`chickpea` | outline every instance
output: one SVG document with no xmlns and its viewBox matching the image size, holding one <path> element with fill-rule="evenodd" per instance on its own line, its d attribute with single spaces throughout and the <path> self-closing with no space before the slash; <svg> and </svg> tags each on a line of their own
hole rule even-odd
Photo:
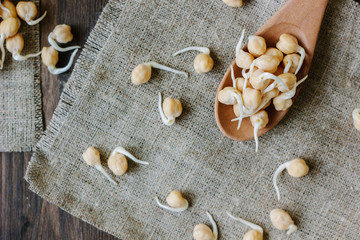
<svg viewBox="0 0 360 240">
<path fill-rule="evenodd" d="M 111 182 L 117 185 L 118 183 L 113 179 L 110 176 L 105 170 L 102 166 L 100 160 L 100 154 L 98 150 L 93 147 L 89 147 L 82 155 L 85 162 L 90 166 L 94 167 L 99 171 Z"/>
<path fill-rule="evenodd" d="M 210 55 L 210 51 L 209 48 L 204 47 L 200 47 L 194 46 L 196 47 L 188 47 L 184 49 L 180 50 L 173 55 L 174 56 L 178 55 L 178 54 L 193 50 L 201 52 L 201 53 L 197 55 L 194 61 L 194 68 L 197 73 L 202 74 L 200 73 L 205 73 L 211 71 L 214 65 L 214 62 Z"/>
<path fill-rule="evenodd" d="M 243 240 L 263 240 L 263 231 L 262 227 L 238 217 L 233 216 L 231 213 L 227 212 L 227 215 L 234 220 L 239 221 L 245 225 L 253 229 L 249 231 L 244 235 Z"/>
<path fill-rule="evenodd" d="M 280 96 L 273 98 L 273 104 L 276 110 L 279 111 L 284 111 L 291 107 L 293 103 L 292 99 L 285 99 Z"/>
<path fill-rule="evenodd" d="M 73 61 L 78 50 L 77 48 L 74 52 L 73 50 L 73 52 L 68 63 L 65 67 L 61 68 L 57 68 L 55 67 L 58 61 L 58 51 L 56 50 L 52 47 L 43 47 L 41 54 L 42 62 L 47 66 L 50 73 L 56 75 L 63 73 L 67 71 L 71 68 Z"/>
<path fill-rule="evenodd" d="M 180 101 L 178 99 L 166 98 L 162 104 L 162 97 L 160 92 L 159 95 L 158 107 L 162 121 L 165 125 L 169 126 L 173 125 L 175 122 L 175 118 L 179 117 L 181 115 L 182 111 L 182 105 Z"/>
<path fill-rule="evenodd" d="M 0 25 L 0 40 L 1 58 L 0 69 L 3 69 L 3 65 L 5 60 L 5 50 L 4 45 L 5 39 L 6 39 L 15 35 L 18 31 L 20 27 L 20 20 L 16 18 L 10 17 L 1 22 Z"/>
<path fill-rule="evenodd" d="M 52 47 L 54 47 L 57 51 L 62 52 L 70 51 L 76 49 L 81 47 L 79 46 L 72 46 L 64 48 L 60 47 L 56 42 L 56 41 L 60 43 L 67 43 L 73 40 L 73 35 L 71 32 L 71 28 L 69 25 L 63 24 L 61 25 L 57 25 L 54 29 L 48 36 L 48 41 Z"/>
<path fill-rule="evenodd" d="M 6 47 L 9 52 L 12 53 L 13 60 L 14 59 L 18 61 L 22 61 L 32 57 L 36 57 L 40 55 L 41 53 L 41 51 L 37 53 L 33 54 L 29 54 L 25 56 L 22 56 L 21 53 L 24 47 L 24 40 L 21 33 L 17 33 L 17 34 L 13 36 L 6 39 Z"/>
<path fill-rule="evenodd" d="M 231 7 L 236 7 L 234 8 L 238 7 L 241 7 L 243 4 L 243 0 L 223 0 L 224 3 Z"/>
<path fill-rule="evenodd" d="M 8 0 L 4 0 L 2 4 L 2 6 L 6 9 L 0 8 L 0 17 L 5 20 L 6 19 L 11 17 L 16 18 L 17 18 L 17 14 L 15 5 L 10 1 Z"/>
<path fill-rule="evenodd" d="M 28 2 L 20 1 L 16 6 L 16 10 L 19 17 L 23 20 L 29 25 L 35 25 L 37 24 L 44 19 L 47 13 L 47 11 L 45 11 L 43 15 L 39 18 L 35 20 L 34 20 L 38 13 L 36 5 L 32 2 Z"/>
<path fill-rule="evenodd" d="M 254 56 L 253 56 L 249 53 L 242 50 L 243 46 L 242 46 L 245 35 L 245 29 L 243 29 L 242 32 L 241 36 L 238 43 L 237 44 L 235 52 L 236 60 L 236 65 L 240 68 L 246 69 L 250 69 L 251 66 L 254 60 Z"/>
<path fill-rule="evenodd" d="M 137 163 L 146 165 L 150 164 L 148 162 L 142 161 L 134 157 L 132 154 L 122 147 L 118 147 L 113 150 L 108 160 L 108 165 L 110 169 L 115 175 L 120 176 L 124 174 L 127 171 L 128 167 L 127 159 L 126 157 L 130 158 L 131 160 Z"/>
<path fill-rule="evenodd" d="M 185 211 L 188 207 L 189 204 L 187 200 L 184 198 L 183 197 L 180 191 L 176 190 L 175 190 L 171 192 L 166 199 L 166 203 L 167 202 L 169 206 L 164 205 L 160 203 L 159 199 L 156 196 L 156 201 L 159 206 L 167 210 L 175 212 L 180 212 Z"/>
<path fill-rule="evenodd" d="M 273 184 L 276 191 L 278 200 L 280 200 L 280 192 L 276 182 L 278 176 L 284 169 L 288 169 L 287 170 L 290 175 L 291 176 L 297 178 L 307 175 L 309 168 L 305 161 L 302 159 L 299 158 L 292 160 L 280 165 L 275 172 L 273 179 Z"/>
<path fill-rule="evenodd" d="M 236 87 L 238 91 L 242 92 L 244 87 L 245 80 L 246 79 L 242 77 L 238 77 L 237 79 L 236 77 Z M 248 80 L 245 87 L 246 88 L 250 88 L 251 86 L 250 82 Z"/>
<path fill-rule="evenodd" d="M 279 50 L 286 54 L 290 54 L 298 52 L 299 53 L 301 57 L 300 56 L 299 64 L 296 70 L 295 71 L 295 75 L 297 74 L 301 67 L 305 57 L 305 49 L 300 46 L 299 46 L 297 38 L 289 34 L 288 34 L 285 33 L 280 36 L 280 39 L 276 46 Z"/>
<path fill-rule="evenodd" d="M 152 68 L 155 68 L 171 72 L 176 74 L 180 74 L 184 75 L 187 79 L 188 75 L 186 72 L 176 70 L 163 65 L 159 64 L 155 62 L 148 62 L 146 63 L 140 64 L 134 68 L 131 75 L 131 79 L 132 83 L 136 85 L 140 85 L 149 81 L 151 77 Z"/>
<path fill-rule="evenodd" d="M 354 109 L 354 112 L 353 110 L 352 115 L 354 123 L 355 128 L 359 131 L 360 131 L 360 108 L 356 108 L 358 109 Z"/>
<path fill-rule="evenodd" d="M 261 69 L 265 72 L 274 73 L 277 69 L 280 63 L 279 59 L 277 57 L 269 55 L 263 55 L 254 60 L 253 62 L 251 68 L 250 66 L 250 71 L 252 71 L 252 67 L 257 66 L 260 70 Z"/>
<path fill-rule="evenodd" d="M 283 60 L 283 65 L 285 69 L 284 68 L 284 73 L 290 72 L 291 73 L 295 73 L 297 68 L 298 68 L 300 60 L 300 55 L 296 54 L 289 54 L 285 56 Z"/>
<path fill-rule="evenodd" d="M 281 209 L 275 209 L 270 212 L 270 218 L 272 223 L 274 227 L 280 230 L 288 230 L 287 234 L 289 235 L 297 230 L 297 228 L 294 224 L 294 222 L 288 213 Z"/>
<path fill-rule="evenodd" d="M 295 87 L 297 79 L 295 75 L 291 73 L 284 73 L 278 76 L 281 80 L 282 79 L 286 86 L 286 89 L 284 86 L 280 85 L 279 84 L 278 88 L 281 92 L 285 92 L 290 90 L 288 89 L 293 89 Z"/>
<path fill-rule="evenodd" d="M 259 107 L 261 103 L 261 99 L 262 95 L 260 91 L 256 89 L 248 88 L 247 87 L 243 93 L 244 105 L 247 109 L 254 110 Z"/>
<path fill-rule="evenodd" d="M 236 98 L 234 97 L 234 93 L 238 93 L 238 92 L 235 88 L 231 87 L 225 87 L 225 88 L 218 92 L 218 96 L 217 97 L 219 102 L 226 105 L 234 105 L 236 102 Z"/>
<path fill-rule="evenodd" d="M 276 48 L 269 48 L 265 51 L 265 55 L 268 55 L 273 56 L 279 59 L 280 62 L 283 61 L 283 57 L 284 57 L 282 52 Z"/>
<path fill-rule="evenodd" d="M 195 240 L 217 240 L 218 234 L 217 227 L 215 222 L 213 218 L 209 212 L 206 212 L 207 215 L 212 225 L 213 230 L 210 229 L 207 225 L 201 224 L 196 225 L 193 232 L 193 236 Z"/>
<path fill-rule="evenodd" d="M 264 110 L 262 110 L 258 112 L 250 117 L 250 120 L 254 129 L 254 137 L 256 145 L 256 153 L 258 150 L 258 144 L 259 146 L 258 139 L 258 130 L 265 128 L 269 121 L 268 115 L 266 111 Z"/>
<path fill-rule="evenodd" d="M 259 81 L 265 81 L 266 79 L 270 79 L 276 81 L 273 83 L 264 90 L 264 92 L 270 91 L 276 87 L 278 87 L 280 91 L 285 92 L 286 92 L 293 88 L 296 84 L 296 77 L 294 74 L 288 73 L 281 74 L 278 76 L 275 75 L 270 73 L 264 72 L 266 73 L 263 73 L 259 76 L 257 77 L 261 80 Z"/>
<path fill-rule="evenodd" d="M 273 80 L 269 79 L 260 79 L 259 76 L 265 72 L 261 69 L 259 69 L 257 70 L 251 74 L 250 80 L 251 86 L 255 89 L 262 91 L 264 91 L 268 86 L 271 82 Z"/>
<path fill-rule="evenodd" d="M 266 43 L 264 38 L 260 36 L 259 36 L 254 35 L 249 37 L 248 46 L 248 50 L 254 57 L 258 57 L 264 54 L 267 48 Z"/>
</svg>

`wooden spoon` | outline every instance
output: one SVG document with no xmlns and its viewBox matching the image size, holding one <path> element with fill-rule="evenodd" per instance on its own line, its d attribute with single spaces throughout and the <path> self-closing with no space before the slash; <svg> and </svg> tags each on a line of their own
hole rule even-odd
<svg viewBox="0 0 360 240">
<path fill-rule="evenodd" d="M 280 35 L 284 33 L 289 33 L 297 38 L 300 46 L 304 48 L 306 52 L 306 56 L 301 69 L 297 75 L 298 81 L 307 75 L 313 56 L 317 39 L 321 24 L 328 0 L 290 0 L 285 3 L 283 7 L 264 24 L 255 34 L 264 37 L 268 47 L 274 47 L 279 40 Z M 241 127 L 238 131 L 237 126 L 239 122 L 230 122 L 236 117 L 233 111 L 233 106 L 219 103 L 216 95 L 215 104 L 215 115 L 217 124 L 224 135 L 234 140 L 241 141 L 251 140 L 254 138 L 253 127 L 249 118 L 243 119 Z M 266 109 L 269 116 L 269 122 L 266 127 L 258 131 L 258 136 L 260 136 L 276 126 L 289 110 L 277 112 L 272 104 Z M 232 86 L 231 72 L 229 67 L 222 80 L 219 86 L 217 93 L 225 87 Z M 241 69 L 236 64 L 234 59 L 232 64 L 236 78 L 241 76 Z M 302 83 L 297 89 L 296 94 L 292 100 L 294 101 L 300 90 Z"/>
</svg>

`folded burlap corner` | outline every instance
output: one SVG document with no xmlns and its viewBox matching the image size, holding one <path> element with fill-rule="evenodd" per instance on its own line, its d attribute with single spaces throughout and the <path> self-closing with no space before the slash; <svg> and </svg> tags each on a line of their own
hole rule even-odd
<svg viewBox="0 0 360 240">
<path fill-rule="evenodd" d="M 26 152 L 32 150 L 40 138 L 43 131 L 41 95 L 40 74 L 40 57 L 32 58 L 21 62 L 13 60 L 11 54 L 6 49 L 6 59 L 4 64 L 4 68 L 0 71 L 0 152 Z M 40 51 L 40 44 L 39 25 L 30 26 L 23 22 L 19 31 L 24 37 L 24 45 L 23 55 Z M 39 7 L 39 0 L 33 2 Z"/>
<path fill-rule="evenodd" d="M 260 151 L 256 155 L 253 142 L 235 142 L 224 137 L 216 126 L 213 109 L 216 89 L 224 73 L 234 57 L 234 48 L 244 27 L 248 34 L 254 33 L 285 1 L 250 1 L 241 9 L 229 8 L 220 1 L 110 0 L 91 34 L 69 81 L 44 137 L 40 140 L 25 176 L 32 190 L 50 202 L 91 224 L 122 239 L 191 239 L 193 228 L 197 223 L 209 224 L 205 211 L 212 213 L 220 230 L 220 239 L 241 239 L 247 229 L 227 216 L 228 211 L 261 225 L 269 239 L 283 239 L 287 235 L 271 226 L 268 213 L 274 208 L 282 208 L 288 211 L 299 228 L 291 239 L 356 239 L 360 231 L 359 172 L 359 149 L 360 135 L 352 126 L 351 111 L 360 104 L 359 58 L 360 54 L 360 7 L 353 1 L 331 1 L 326 11 L 311 71 L 291 110 L 278 126 L 260 138 Z M 81 155 L 88 146 L 95 146 L 100 150 L 104 166 L 111 151 L 120 144 L 140 159 L 151 163 L 147 166 L 129 163 L 129 171 L 123 176 L 117 177 L 118 187 L 112 184 L 100 173 L 83 162 Z M 137 64 L 151 60 L 190 72 L 190 79 L 162 71 L 154 71 L 150 82 L 141 86 L 132 85 L 129 74 Z M 280 164 L 296 157 L 302 157 L 310 164 L 310 172 L 306 177 L 295 179 L 283 173 L 278 179 L 283 201 L 278 202 L 272 183 L 273 173 Z M 184 113 L 171 128 L 162 124 L 157 108 L 157 92 L 182 99 Z M 172 53 L 190 45 L 209 46 L 216 65 L 210 73 L 198 75 L 194 72 L 192 62 L 197 53 L 188 53 L 172 58 Z M 190 209 L 181 213 L 168 212 L 155 205 L 155 195 L 163 199 L 173 189 L 181 190 L 190 202 Z"/>
</svg>

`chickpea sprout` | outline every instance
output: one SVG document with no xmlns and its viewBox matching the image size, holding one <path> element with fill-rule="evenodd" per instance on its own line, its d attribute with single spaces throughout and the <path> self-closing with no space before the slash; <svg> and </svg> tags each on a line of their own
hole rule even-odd
<svg viewBox="0 0 360 240">
<path fill-rule="evenodd" d="M 288 230 L 287 233 L 287 235 L 289 235 L 298 230 L 296 225 L 294 225 L 294 222 L 290 216 L 287 212 L 281 209 L 273 209 L 270 213 L 270 218 L 272 223 L 274 227 L 280 230 Z"/>
<path fill-rule="evenodd" d="M 258 138 L 258 130 L 262 129 L 268 124 L 269 120 L 267 112 L 264 110 L 262 110 L 258 112 L 250 117 L 250 120 L 254 128 L 254 137 L 256 145 L 256 152 L 258 151 L 258 147 L 259 143 Z"/>
<path fill-rule="evenodd" d="M 27 2 L 21 1 L 16 5 L 16 10 L 19 17 L 23 20 L 29 25 L 35 25 L 37 24 L 44 19 L 47 13 L 47 11 L 45 11 L 43 15 L 39 18 L 35 20 L 34 20 L 38 13 L 37 7 L 36 7 L 35 3 L 31 2 Z"/>
<path fill-rule="evenodd" d="M 41 54 L 42 62 L 47 66 L 50 73 L 56 75 L 61 74 L 67 71 L 71 68 L 73 61 L 78 50 L 79 49 L 74 50 L 67 65 L 65 67 L 61 68 L 56 68 L 56 65 L 59 59 L 58 55 L 58 51 L 56 50 L 52 47 L 43 47 Z"/>
<path fill-rule="evenodd" d="M 152 68 L 155 68 L 171 72 L 176 74 L 180 74 L 186 76 L 184 77 L 188 78 L 188 74 L 185 72 L 176 70 L 166 66 L 159 64 L 155 62 L 146 62 L 148 63 L 144 63 L 140 64 L 133 69 L 131 76 L 132 83 L 136 85 L 140 85 L 144 83 L 146 83 L 150 80 L 152 71 Z"/>
<path fill-rule="evenodd" d="M 213 230 L 209 229 L 211 228 L 204 224 L 199 224 L 194 227 L 193 236 L 195 240 L 217 240 L 218 236 L 218 233 L 217 226 L 211 214 L 207 211 L 206 212 L 206 213 L 212 226 Z"/>
<path fill-rule="evenodd" d="M 231 7 L 236 7 L 234 8 L 238 7 L 241 7 L 243 4 L 243 0 L 223 0 L 223 2 L 227 5 Z"/>
<path fill-rule="evenodd" d="M 248 109 L 250 110 L 254 110 L 258 108 L 260 106 L 262 98 L 262 95 L 260 91 L 256 89 L 250 88 L 246 88 L 243 93 L 244 106 Z"/>
<path fill-rule="evenodd" d="M 239 113 L 240 111 L 240 118 L 237 120 L 239 121 L 238 125 L 238 129 L 240 128 L 242 119 L 241 114 L 242 116 L 243 108 L 243 102 L 241 93 L 236 89 L 232 87 L 225 87 L 225 88 L 218 92 L 218 94 L 217 98 L 220 103 L 227 105 L 233 105 L 237 103 L 238 103 Z"/>
<path fill-rule="evenodd" d="M 85 162 L 89 165 L 94 167 L 98 170 L 111 182 L 117 185 L 118 184 L 105 170 L 102 166 L 101 163 L 100 159 L 100 155 L 99 151 L 95 148 L 93 147 L 89 147 L 82 155 Z"/>
<path fill-rule="evenodd" d="M 2 52 L 1 58 L 0 69 L 3 69 L 3 65 L 5 60 L 5 52 L 4 43 L 6 39 L 15 35 L 18 31 L 20 27 L 20 20 L 16 18 L 11 17 L 4 20 L 0 23 L 0 44 L 1 54 Z"/>
<path fill-rule="evenodd" d="M 241 94 L 242 93 L 240 93 L 233 92 L 229 94 L 232 95 L 233 95 L 236 100 L 237 100 L 237 104 L 236 104 L 238 108 L 239 116 L 239 120 L 237 129 L 239 130 L 240 129 L 243 117 L 243 104 L 244 106 L 243 100 Z M 237 82 L 235 78 L 233 67 L 231 65 L 231 76 L 233 84 L 233 89 L 236 89 L 237 87 Z M 246 82 L 242 83 L 245 84 L 245 83 Z"/>
<path fill-rule="evenodd" d="M 14 60 L 19 61 L 23 61 L 29 58 L 36 57 L 40 55 L 41 53 L 41 51 L 37 53 L 25 55 L 26 56 L 22 56 L 21 53 L 24 47 L 24 41 L 23 37 L 21 33 L 17 33 L 17 34 L 13 36 L 6 39 L 6 47 L 9 52 L 12 53 L 12 56 Z"/>
<path fill-rule="evenodd" d="M 260 36 L 252 35 L 253 36 L 249 36 L 248 45 L 248 50 L 254 57 L 258 57 L 264 54 L 267 48 L 266 43 L 264 38 Z"/>
<path fill-rule="evenodd" d="M 67 43 L 73 40 L 73 35 L 71 32 L 71 28 L 70 26 L 65 24 L 60 24 L 62 25 L 57 25 L 54 29 L 48 36 L 48 41 L 52 47 L 54 47 L 57 51 L 62 52 L 70 51 L 76 49 L 81 47 L 79 46 L 72 46 L 64 48 L 60 47 L 56 42 L 56 41 L 60 43 Z"/>
<path fill-rule="evenodd" d="M 308 173 L 309 169 L 308 165 L 306 163 L 303 159 L 298 158 L 293 160 L 292 160 L 280 165 L 275 172 L 273 179 L 273 184 L 276 191 L 277 197 L 279 201 L 280 199 L 280 192 L 276 182 L 277 178 L 277 177 L 284 169 L 288 169 L 287 170 L 290 175 L 291 176 L 297 178 L 305 176 Z"/>
<path fill-rule="evenodd" d="M 270 55 L 278 58 L 280 62 L 284 60 L 283 59 L 284 57 L 282 52 L 276 48 L 268 48 L 265 52 L 264 54 L 266 55 Z"/>
<path fill-rule="evenodd" d="M 162 122 L 166 125 L 169 126 L 173 125 L 175 122 L 175 118 L 179 117 L 183 111 L 181 101 L 177 99 L 167 98 L 162 103 L 162 97 L 160 92 L 158 95 L 159 96 L 158 105 L 158 110 L 159 110 Z"/>
<path fill-rule="evenodd" d="M 295 73 L 297 68 L 299 65 L 300 57 L 301 59 L 300 55 L 296 54 L 289 54 L 285 56 L 283 60 L 284 72 L 285 73 L 289 72 L 291 73 Z"/>
<path fill-rule="evenodd" d="M 5 8 L 0 8 L 0 17 L 4 20 L 10 17 L 17 18 L 17 14 L 15 5 L 10 1 L 9 0 L 5 0 L 4 2 L 3 0 L 2 6 Z M 0 5 L 1 7 L 1 2 Z"/>
<path fill-rule="evenodd" d="M 276 87 L 282 92 L 287 92 L 291 89 L 296 85 L 296 79 L 297 79 L 295 75 L 290 73 L 284 73 L 277 76 L 273 74 L 265 72 L 259 76 L 259 79 L 263 81 L 267 79 L 271 79 L 275 81 L 276 82 L 275 86 Z M 269 91 L 269 89 L 272 90 L 274 87 L 272 84 L 271 87 L 268 89 L 265 89 L 265 91 Z"/>
<path fill-rule="evenodd" d="M 254 56 L 249 53 L 250 52 L 244 52 L 246 51 L 242 50 L 243 46 L 243 42 L 245 35 L 245 29 L 243 29 L 242 32 L 241 36 L 235 50 L 236 61 L 236 65 L 240 68 L 245 69 L 250 69 L 250 67 L 254 60 Z"/>
<path fill-rule="evenodd" d="M 211 71 L 214 65 L 214 61 L 211 57 L 209 48 L 204 47 L 192 46 L 193 47 L 188 47 L 178 51 L 172 55 L 174 56 L 189 51 L 198 51 L 202 53 L 198 54 L 194 60 L 194 68 L 197 73 L 202 74 L 200 73 L 205 73 Z"/>
<path fill-rule="evenodd" d="M 187 209 L 188 209 L 189 204 L 187 200 L 184 198 L 183 197 L 180 191 L 176 190 L 175 190 L 171 192 L 166 199 L 166 203 L 167 202 L 169 206 L 161 204 L 157 196 L 155 199 L 157 203 L 160 207 L 173 212 L 181 212 L 186 210 Z"/>
<path fill-rule="evenodd" d="M 254 67 L 261 69 L 266 72 L 272 73 L 276 72 L 277 69 L 280 63 L 279 59 L 277 57 L 270 55 L 261 55 L 261 56 L 254 60 L 251 65 L 250 68 L 250 72 L 253 72 Z"/>
<path fill-rule="evenodd" d="M 140 164 L 148 165 L 150 163 L 143 161 L 142 161 L 133 156 L 133 155 L 122 147 L 118 147 L 113 150 L 108 160 L 108 166 L 113 173 L 118 176 L 120 176 L 124 174 L 127 170 L 128 166 L 127 159 L 126 157 L 130 158 L 133 161 Z"/>
<path fill-rule="evenodd" d="M 233 216 L 230 212 L 227 212 L 227 215 L 234 220 L 238 221 L 247 226 L 253 229 L 249 231 L 244 235 L 243 240 L 263 240 L 263 228 L 258 225 L 257 225 L 239 217 L 237 217 Z"/>
<path fill-rule="evenodd" d="M 360 108 L 356 108 L 352 113 L 352 115 L 354 123 L 355 128 L 359 131 L 360 131 Z"/>
<path fill-rule="evenodd" d="M 283 53 L 288 54 L 296 53 L 296 52 L 300 54 L 300 58 L 299 63 L 295 72 L 295 76 L 297 74 L 301 67 L 305 58 L 305 53 L 306 55 L 304 48 L 299 45 L 298 42 L 297 38 L 289 34 L 284 33 L 284 34 L 281 35 L 279 41 L 276 45 L 277 48 L 283 52 Z"/>
</svg>

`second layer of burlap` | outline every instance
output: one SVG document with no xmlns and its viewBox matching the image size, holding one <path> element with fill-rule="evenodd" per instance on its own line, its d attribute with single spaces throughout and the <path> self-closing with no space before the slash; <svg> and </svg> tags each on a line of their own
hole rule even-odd
<svg viewBox="0 0 360 240">
<path fill-rule="evenodd" d="M 191 239 L 194 226 L 199 223 L 210 224 L 204 211 L 210 211 L 218 225 L 221 239 L 241 239 L 248 229 L 226 216 L 226 210 L 262 226 L 268 239 L 285 239 L 287 234 L 272 227 L 268 213 L 275 208 L 282 208 L 289 212 L 300 229 L 290 237 L 296 239 L 356 239 L 360 231 L 359 164 L 360 133 L 352 126 L 351 112 L 360 102 L 359 58 L 360 54 L 360 7 L 352 1 L 331 1 L 327 9 L 312 67 L 309 76 L 291 110 L 278 126 L 260 138 L 260 151 L 256 154 L 254 142 L 236 142 L 224 137 L 216 126 L 213 109 L 217 86 L 234 56 L 234 48 L 244 27 L 250 35 L 285 3 L 271 0 L 250 1 L 241 9 L 228 8 L 222 1 L 111 0 L 105 8 L 80 57 L 45 136 L 40 141 L 29 165 L 26 177 L 31 189 L 50 202 L 101 229 L 123 239 Z M 138 158 L 150 162 L 148 166 L 129 163 L 129 171 L 123 176 L 116 178 L 120 185 L 115 186 L 96 170 L 86 165 L 82 159 L 82 154 L 88 146 L 94 146 L 100 150 L 105 168 L 107 157 L 116 146 L 123 146 Z M 154 69 L 151 81 L 141 86 L 134 86 L 130 80 L 131 71 L 138 63 L 154 61 L 191 73 L 189 78 Z M 305 177 L 296 180 L 284 172 L 278 179 L 282 200 L 278 203 L 272 183 L 273 173 L 279 165 L 296 157 L 304 157 L 310 166 L 310 173 Z M 161 122 L 157 107 L 157 92 L 180 99 L 185 111 L 172 127 L 167 127 Z M 191 45 L 209 46 L 216 64 L 212 72 L 200 75 L 193 72 L 193 60 L 197 53 L 193 52 L 171 57 L 175 51 Z M 190 209 L 181 213 L 173 213 L 159 208 L 155 202 L 155 195 L 164 201 L 168 193 L 175 189 L 181 190 L 190 202 Z"/>
</svg>

